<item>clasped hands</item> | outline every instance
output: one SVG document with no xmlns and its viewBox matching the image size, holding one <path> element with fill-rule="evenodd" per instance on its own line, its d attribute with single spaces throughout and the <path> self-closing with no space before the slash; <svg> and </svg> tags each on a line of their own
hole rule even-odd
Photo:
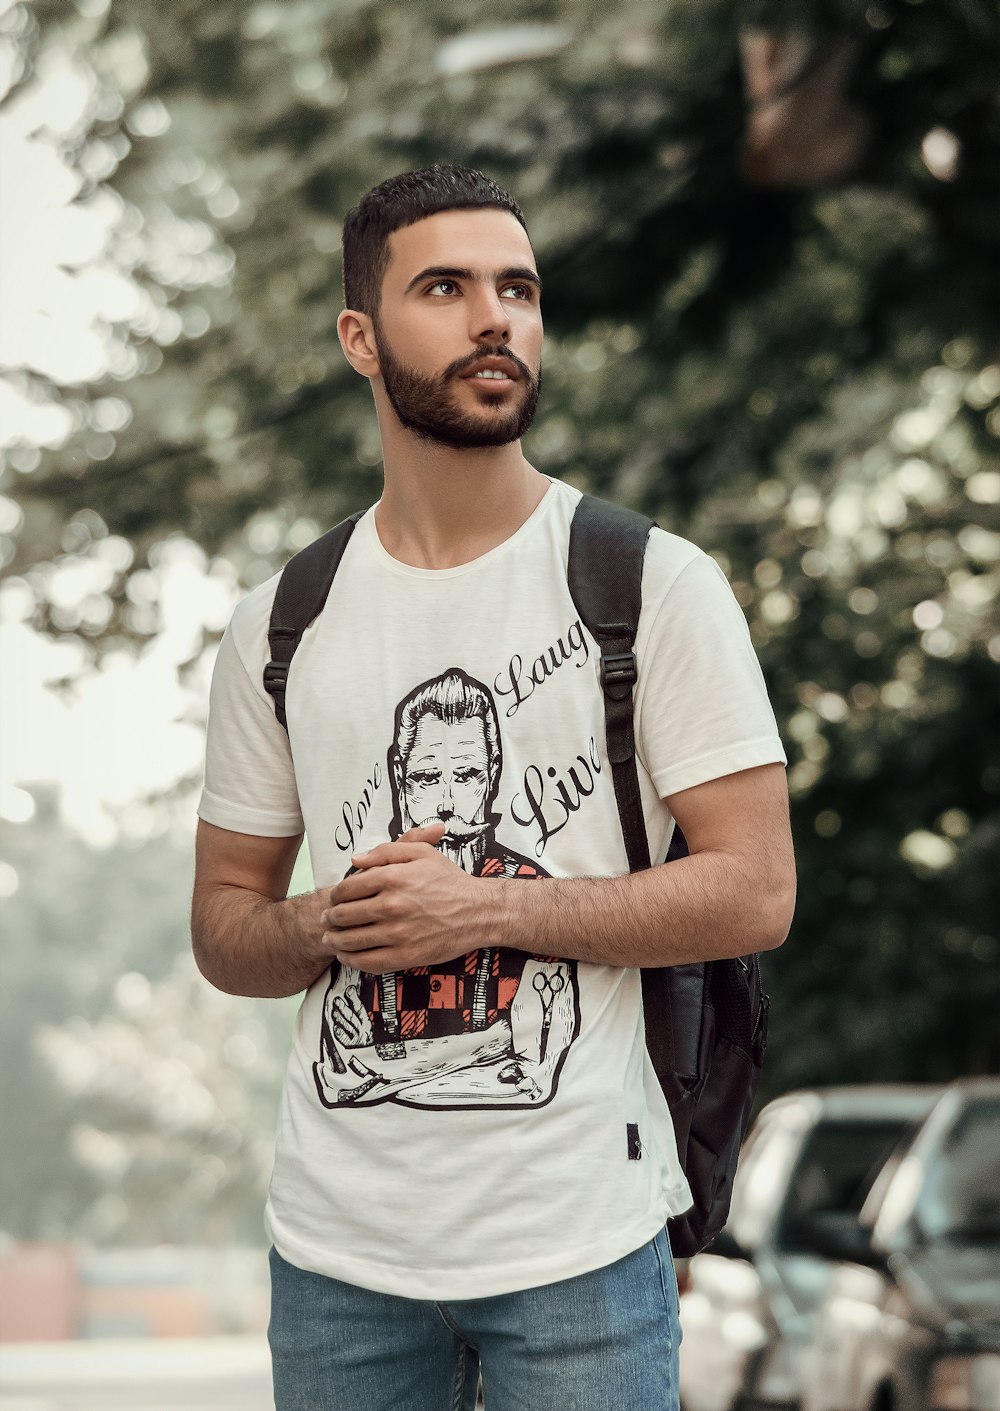
<svg viewBox="0 0 1000 1411">
<path fill-rule="evenodd" d="M 355 854 L 352 860 L 357 869 L 330 890 L 330 905 L 321 914 L 323 947 L 342 963 L 375 974 L 444 963 L 477 948 L 484 941 L 476 936 L 477 920 L 482 920 L 483 884 L 435 849 L 445 832 L 445 824 L 438 822 L 404 832 L 398 840 L 379 845 L 367 853 Z"/>
</svg>

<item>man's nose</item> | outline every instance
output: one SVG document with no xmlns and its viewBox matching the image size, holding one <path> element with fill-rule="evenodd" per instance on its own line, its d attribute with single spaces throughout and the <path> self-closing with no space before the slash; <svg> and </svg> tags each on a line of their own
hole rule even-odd
<svg viewBox="0 0 1000 1411">
<path fill-rule="evenodd" d="M 451 784 L 450 779 L 442 778 L 441 783 L 439 802 L 437 808 L 437 816 L 443 820 L 450 819 L 454 814 Z"/>
<path fill-rule="evenodd" d="M 509 342 L 512 330 L 508 310 L 498 292 L 491 287 L 480 287 L 470 302 L 470 335 L 477 343 L 492 342 Z"/>
</svg>

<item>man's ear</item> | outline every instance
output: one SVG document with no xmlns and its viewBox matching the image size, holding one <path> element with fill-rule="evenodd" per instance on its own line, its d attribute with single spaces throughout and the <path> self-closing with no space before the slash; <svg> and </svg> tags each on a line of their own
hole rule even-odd
<svg viewBox="0 0 1000 1411">
<path fill-rule="evenodd" d="M 358 311 L 344 310 L 339 316 L 337 326 L 339 339 L 345 355 L 353 368 L 363 376 L 370 379 L 380 373 L 372 320 L 370 316 Z"/>
</svg>

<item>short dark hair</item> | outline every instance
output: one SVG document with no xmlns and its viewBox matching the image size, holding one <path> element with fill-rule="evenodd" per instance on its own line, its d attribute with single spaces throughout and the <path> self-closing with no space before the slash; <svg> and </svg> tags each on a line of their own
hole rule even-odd
<svg viewBox="0 0 1000 1411">
<path fill-rule="evenodd" d="M 348 214 L 343 226 L 343 278 L 345 307 L 377 317 L 382 281 L 389 259 L 388 238 L 393 232 L 439 212 L 456 209 L 496 208 L 510 213 L 526 228 L 525 216 L 512 196 L 490 177 L 475 169 L 449 164 L 437 164 L 431 167 L 394 176 L 372 188 Z"/>
</svg>

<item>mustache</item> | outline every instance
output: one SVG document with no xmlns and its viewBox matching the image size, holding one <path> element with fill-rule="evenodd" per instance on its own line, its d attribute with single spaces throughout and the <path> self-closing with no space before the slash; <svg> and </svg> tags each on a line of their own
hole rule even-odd
<svg viewBox="0 0 1000 1411">
<path fill-rule="evenodd" d="M 445 380 L 461 375 L 470 367 L 484 357 L 494 357 L 503 359 L 514 365 L 526 382 L 530 385 L 536 381 L 536 377 L 524 362 L 507 347 L 484 345 L 465 357 L 456 360 L 447 367 L 442 375 Z"/>
<path fill-rule="evenodd" d="M 451 839 L 457 841 L 465 841 L 479 836 L 488 831 L 491 825 L 488 820 L 481 823 L 469 823 L 462 819 L 453 818 L 446 820 L 446 832 L 442 841 L 447 841 Z M 427 822 L 443 821 L 432 818 Z"/>
</svg>

